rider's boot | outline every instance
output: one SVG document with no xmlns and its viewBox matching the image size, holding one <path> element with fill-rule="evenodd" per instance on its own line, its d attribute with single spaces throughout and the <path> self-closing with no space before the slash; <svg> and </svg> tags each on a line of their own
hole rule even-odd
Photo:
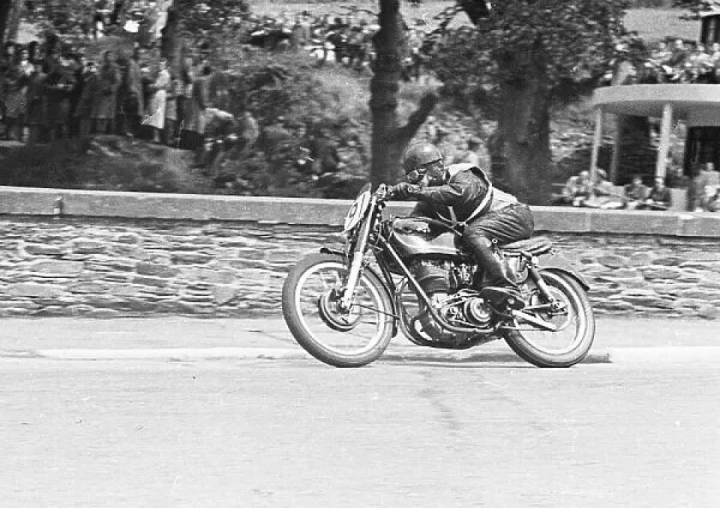
<svg viewBox="0 0 720 508">
<path fill-rule="evenodd" d="M 507 276 L 503 267 L 500 261 L 494 254 L 492 248 L 492 244 L 489 239 L 480 236 L 466 239 L 474 254 L 475 258 L 483 269 L 485 274 L 485 283 L 480 290 L 480 296 L 491 302 L 497 309 L 520 309 L 524 307 L 524 302 L 516 283 Z"/>
</svg>

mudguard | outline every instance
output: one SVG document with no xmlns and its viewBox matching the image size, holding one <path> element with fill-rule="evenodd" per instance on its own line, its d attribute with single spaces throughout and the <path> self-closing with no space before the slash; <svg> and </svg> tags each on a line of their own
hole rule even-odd
<svg viewBox="0 0 720 508">
<path fill-rule="evenodd" d="M 555 254 L 548 256 L 544 256 L 540 258 L 539 271 L 553 271 L 566 274 L 576 280 L 586 292 L 590 290 L 590 286 L 586 280 L 575 268 L 575 263 L 566 257 Z"/>
<path fill-rule="evenodd" d="M 398 321 L 397 317 L 398 314 L 394 295 L 391 294 L 385 282 L 384 277 L 380 274 L 372 266 L 366 266 L 365 269 L 369 270 L 379 281 L 383 282 L 382 286 L 390 300 L 392 305 L 393 321 L 393 337 L 397 336 L 398 328 Z M 325 254 L 336 255 L 345 258 L 346 256 L 344 252 L 338 249 L 334 249 L 326 247 L 322 247 L 319 253 Z"/>
</svg>

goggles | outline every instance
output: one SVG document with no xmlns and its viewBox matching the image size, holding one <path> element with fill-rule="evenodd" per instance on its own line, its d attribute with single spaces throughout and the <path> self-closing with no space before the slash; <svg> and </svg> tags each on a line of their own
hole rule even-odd
<svg viewBox="0 0 720 508">
<path fill-rule="evenodd" d="M 437 160 L 426 163 L 417 167 L 406 174 L 406 178 L 408 182 L 412 184 L 416 184 L 420 182 L 424 177 L 428 170 L 430 168 L 437 164 L 441 163 L 441 159 L 437 159 Z"/>
</svg>

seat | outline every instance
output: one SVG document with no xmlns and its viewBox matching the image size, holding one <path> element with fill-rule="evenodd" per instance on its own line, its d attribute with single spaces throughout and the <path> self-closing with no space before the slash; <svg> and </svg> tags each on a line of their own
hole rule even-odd
<svg viewBox="0 0 720 508">
<path fill-rule="evenodd" d="M 506 252 L 516 254 L 525 253 L 533 255 L 540 255 L 549 252 L 553 246 L 551 240 L 546 237 L 539 236 L 528 239 L 510 243 L 500 246 L 501 249 Z"/>
</svg>

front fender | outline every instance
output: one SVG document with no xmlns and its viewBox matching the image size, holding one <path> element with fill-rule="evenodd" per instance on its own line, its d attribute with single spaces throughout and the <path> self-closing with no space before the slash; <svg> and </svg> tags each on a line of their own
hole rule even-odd
<svg viewBox="0 0 720 508">
<path fill-rule="evenodd" d="M 397 335 L 398 330 L 397 317 L 398 313 L 394 295 L 391 294 L 390 290 L 387 286 L 384 278 L 372 266 L 366 265 L 364 269 L 369 270 L 379 281 L 383 282 L 382 287 L 391 302 L 392 308 L 392 312 L 394 317 L 393 322 L 393 337 Z M 324 254 L 336 255 L 344 259 L 347 257 L 344 252 L 339 249 L 335 249 L 327 247 L 321 247 L 320 252 Z"/>
</svg>

